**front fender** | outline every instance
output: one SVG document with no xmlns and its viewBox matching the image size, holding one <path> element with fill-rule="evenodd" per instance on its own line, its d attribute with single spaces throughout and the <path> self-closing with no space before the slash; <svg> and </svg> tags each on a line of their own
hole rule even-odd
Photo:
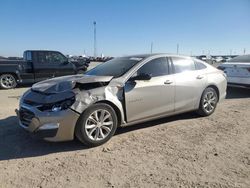
<svg viewBox="0 0 250 188">
<path fill-rule="evenodd" d="M 106 86 L 102 87 L 89 90 L 83 90 L 77 89 L 79 88 L 74 89 L 76 101 L 75 102 L 71 107 L 71 109 L 79 113 L 79 114 L 83 113 L 86 109 L 92 105 L 92 104 L 100 102 L 106 102 L 110 103 L 116 107 L 119 111 L 121 120 L 121 124 L 124 124 L 125 122 L 123 104 L 124 99 L 123 94 L 123 89 L 118 87 L 112 86 Z"/>
</svg>

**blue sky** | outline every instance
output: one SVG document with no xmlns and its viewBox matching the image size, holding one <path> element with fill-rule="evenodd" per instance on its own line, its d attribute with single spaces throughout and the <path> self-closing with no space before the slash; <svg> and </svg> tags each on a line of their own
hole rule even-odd
<svg viewBox="0 0 250 188">
<path fill-rule="evenodd" d="M 21 56 L 24 49 L 49 49 L 58 50 L 66 54 L 75 54 L 79 55 L 85 52 L 89 55 L 93 55 L 93 21 L 97 21 L 97 53 L 106 55 L 115 56 L 150 52 L 150 45 L 153 41 L 153 51 L 175 53 L 177 44 L 179 42 L 179 51 L 183 54 L 194 55 L 209 52 L 213 54 L 232 53 L 242 54 L 245 47 L 247 53 L 250 53 L 250 0 L 0 0 L 0 55 L 7 56 Z"/>
</svg>

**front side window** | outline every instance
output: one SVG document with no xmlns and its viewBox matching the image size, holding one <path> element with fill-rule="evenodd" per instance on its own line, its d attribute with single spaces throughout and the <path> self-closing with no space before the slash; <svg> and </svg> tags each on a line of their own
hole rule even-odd
<svg viewBox="0 0 250 188">
<path fill-rule="evenodd" d="M 67 60 L 61 53 L 57 52 L 50 52 L 48 58 L 50 63 L 63 63 L 67 61 Z"/>
<path fill-rule="evenodd" d="M 150 77 L 155 77 L 160 76 L 167 75 L 169 74 L 169 70 L 167 58 L 164 57 L 160 58 L 154 59 L 150 61 L 145 64 L 140 68 L 137 71 L 133 76 L 133 77 L 138 75 L 145 74 L 152 76 Z"/>
<path fill-rule="evenodd" d="M 63 63 L 68 60 L 61 54 L 57 52 L 49 52 L 43 51 L 45 52 L 37 52 L 37 56 L 39 63 Z"/>
<path fill-rule="evenodd" d="M 184 72 L 191 71 L 195 70 L 195 66 L 194 62 L 190 59 L 175 57 L 172 58 L 173 61 L 175 73 L 180 73 Z"/>
</svg>

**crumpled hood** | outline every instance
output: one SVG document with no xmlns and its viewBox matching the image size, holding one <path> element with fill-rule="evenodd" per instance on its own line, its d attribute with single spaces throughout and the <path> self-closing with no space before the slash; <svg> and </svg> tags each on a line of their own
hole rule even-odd
<svg viewBox="0 0 250 188">
<path fill-rule="evenodd" d="M 89 83 L 104 82 L 108 82 L 114 77 L 110 76 L 100 76 L 84 75 L 80 74 L 78 75 L 73 75 L 60 77 L 47 80 L 43 81 L 37 83 L 32 86 L 32 90 L 48 94 L 53 94 L 67 91 L 72 90 L 75 86 L 76 83 Z"/>
</svg>

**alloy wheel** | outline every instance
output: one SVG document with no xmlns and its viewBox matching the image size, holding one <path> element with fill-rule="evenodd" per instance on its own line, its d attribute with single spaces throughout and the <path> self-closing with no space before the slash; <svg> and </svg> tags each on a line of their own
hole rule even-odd
<svg viewBox="0 0 250 188">
<path fill-rule="evenodd" d="M 106 110 L 102 109 L 100 110 L 96 110 L 92 113 L 91 113 L 87 119 L 85 126 L 85 131 L 90 140 L 99 141 L 105 139 L 110 133 L 113 127 L 113 123 L 114 124 L 111 114 Z"/>
<path fill-rule="evenodd" d="M 209 113 L 213 111 L 215 109 L 217 101 L 217 97 L 214 92 L 210 91 L 206 93 L 203 101 L 203 107 L 206 112 Z"/>
<path fill-rule="evenodd" d="M 16 81 L 13 75 L 9 74 L 5 74 L 7 75 L 2 75 L 1 78 L 0 82 L 1 82 L 2 87 L 7 89 L 14 88 L 16 85 Z"/>
</svg>

